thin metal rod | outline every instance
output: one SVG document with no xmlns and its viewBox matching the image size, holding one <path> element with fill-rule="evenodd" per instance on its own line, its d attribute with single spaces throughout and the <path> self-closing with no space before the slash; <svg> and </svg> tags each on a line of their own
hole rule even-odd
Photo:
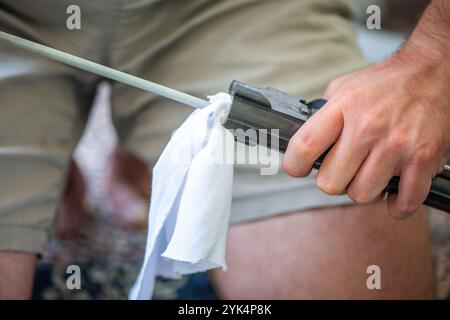
<svg viewBox="0 0 450 320">
<path fill-rule="evenodd" d="M 43 56 L 80 69 L 91 72 L 110 79 L 153 93 L 195 108 L 201 108 L 207 105 L 207 101 L 187 94 L 164 86 L 111 68 L 52 48 L 0 31 L 0 39 L 14 46 Z"/>
</svg>

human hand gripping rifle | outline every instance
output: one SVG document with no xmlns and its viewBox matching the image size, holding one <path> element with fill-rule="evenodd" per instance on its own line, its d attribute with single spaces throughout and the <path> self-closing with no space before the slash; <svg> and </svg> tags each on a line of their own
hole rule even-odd
<svg viewBox="0 0 450 320">
<path fill-rule="evenodd" d="M 246 143 L 250 144 L 265 143 L 272 141 L 279 141 L 276 145 L 269 146 L 284 153 L 290 139 L 295 133 L 326 101 L 320 99 L 309 102 L 272 88 L 259 88 L 237 81 L 233 81 L 228 91 L 234 100 L 225 126 L 230 129 L 241 129 L 241 133 L 254 128 L 257 134 L 254 141 L 247 139 Z M 195 108 L 201 108 L 208 105 L 208 101 L 120 71 L 102 65 L 16 36 L 0 31 L 0 40 L 14 46 L 81 69 L 164 97 Z M 442 172 L 434 178 L 428 195 L 424 204 L 450 213 L 450 166 L 447 164 Z M 395 194 L 398 190 L 399 177 L 393 177 L 384 191 Z M 319 169 L 326 154 L 326 152 L 314 162 L 313 168 Z M 266 129 L 264 141 L 259 137 L 260 129 Z M 278 135 L 272 139 L 273 134 Z"/>
<path fill-rule="evenodd" d="M 309 118 L 326 103 L 326 100 L 319 99 L 309 102 L 273 88 L 259 88 L 237 81 L 232 81 L 229 91 L 233 98 L 233 103 L 225 126 L 231 129 L 243 129 L 240 131 L 234 130 L 236 139 L 251 145 L 263 143 L 281 152 L 285 152 L 290 139 Z M 442 172 L 434 178 L 428 195 L 424 204 L 450 213 L 450 165 L 446 164 Z M 400 178 L 395 175 L 389 182 L 384 191 L 390 193 L 397 193 Z M 327 153 L 326 151 L 314 162 L 313 167 L 319 169 Z M 238 132 L 244 132 L 249 129 L 255 129 L 256 135 L 239 136 Z M 263 138 L 259 136 L 260 129 L 265 129 Z M 273 145 L 270 141 L 277 141 L 278 145 Z"/>
</svg>

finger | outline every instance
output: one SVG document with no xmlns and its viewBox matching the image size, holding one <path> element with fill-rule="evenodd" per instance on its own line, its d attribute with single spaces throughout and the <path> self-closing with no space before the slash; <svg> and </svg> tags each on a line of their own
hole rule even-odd
<svg viewBox="0 0 450 320">
<path fill-rule="evenodd" d="M 398 159 L 392 154 L 394 153 L 385 150 L 374 149 L 369 155 L 364 162 L 348 187 L 347 192 L 348 196 L 357 203 L 362 204 L 366 204 L 374 201 L 379 198 L 391 179 L 395 174 L 395 168 L 396 170 Z"/>
<path fill-rule="evenodd" d="M 397 218 L 406 218 L 416 211 L 425 200 L 429 192 L 432 181 L 432 171 L 417 165 L 409 165 L 402 170 L 400 178 L 398 194 L 395 201 L 395 205 L 391 204 L 389 207 L 391 215 Z"/>
<path fill-rule="evenodd" d="M 368 147 L 361 145 L 360 140 L 355 138 L 353 131 L 348 129 L 345 127 L 338 140 L 327 155 L 323 162 L 316 178 L 316 183 L 319 188 L 326 193 L 332 195 L 336 195 L 343 194 L 366 158 L 369 152 Z"/>
<path fill-rule="evenodd" d="M 291 139 L 283 159 L 283 168 L 289 175 L 299 177 L 308 175 L 311 170 L 314 161 L 338 139 L 343 127 L 343 119 L 341 111 L 330 100 L 304 124 L 302 126 Z"/>
</svg>

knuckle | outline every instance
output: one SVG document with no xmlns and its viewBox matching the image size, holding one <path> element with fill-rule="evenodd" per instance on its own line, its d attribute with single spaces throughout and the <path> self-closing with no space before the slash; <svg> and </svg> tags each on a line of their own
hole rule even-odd
<svg viewBox="0 0 450 320">
<path fill-rule="evenodd" d="M 379 138 L 379 133 L 384 131 L 384 120 L 380 117 L 375 116 L 377 115 L 370 115 L 365 118 L 365 119 L 361 121 L 358 132 L 362 139 L 363 138 L 369 139 L 372 137 Z"/>
<path fill-rule="evenodd" d="M 415 152 L 413 156 L 412 161 L 414 164 L 422 164 L 427 163 L 435 158 L 437 153 L 434 146 L 431 143 L 427 145 L 420 148 Z"/>
<path fill-rule="evenodd" d="M 399 150 L 407 144 L 407 137 L 403 132 L 399 131 L 394 131 L 389 137 L 387 143 L 388 149 L 393 151 L 396 150 L 398 151 Z"/>
<path fill-rule="evenodd" d="M 351 187 L 347 190 L 347 194 L 352 200 L 353 201 L 358 204 L 367 204 L 371 202 L 372 200 L 368 193 L 361 190 L 356 189 L 356 188 Z"/>
<path fill-rule="evenodd" d="M 329 195 L 339 195 L 343 193 L 344 189 L 329 179 L 323 177 L 325 176 L 319 173 L 316 178 L 316 184 L 319 189 L 325 193 Z"/>
<path fill-rule="evenodd" d="M 372 116 L 368 116 L 367 118 L 360 120 L 355 121 L 354 134 L 355 139 L 358 139 L 359 143 L 372 144 L 375 142 L 380 140 L 380 137 L 384 136 L 385 128 L 384 130 L 385 125 L 382 119 L 376 117 L 372 118 Z"/>
<path fill-rule="evenodd" d="M 308 151 L 311 150 L 315 143 L 313 134 L 311 134 L 307 128 L 303 128 L 307 130 L 302 130 L 297 133 L 289 142 L 288 149 L 295 151 L 296 155 L 299 157 L 305 157 L 308 155 Z"/>
<path fill-rule="evenodd" d="M 412 201 L 397 201 L 396 206 L 396 211 L 397 211 L 395 215 L 396 218 L 403 219 L 408 217 L 413 214 L 417 207 Z"/>
<path fill-rule="evenodd" d="M 314 139 L 314 135 L 309 133 L 309 130 L 305 130 L 297 133 L 289 142 L 283 161 L 283 170 L 289 175 L 295 177 L 303 177 L 308 175 L 311 169 L 313 158 L 314 147 L 315 143 Z"/>
</svg>

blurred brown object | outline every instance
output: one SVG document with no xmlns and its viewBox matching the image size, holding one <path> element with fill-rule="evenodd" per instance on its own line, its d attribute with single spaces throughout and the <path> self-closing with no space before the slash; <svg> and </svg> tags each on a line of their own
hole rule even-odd
<svg viewBox="0 0 450 320">
<path fill-rule="evenodd" d="M 386 16 L 383 20 L 384 28 L 393 30 L 404 33 L 410 33 L 420 18 L 423 12 L 431 0 L 389 0 L 385 2 L 385 8 Z"/>
</svg>

